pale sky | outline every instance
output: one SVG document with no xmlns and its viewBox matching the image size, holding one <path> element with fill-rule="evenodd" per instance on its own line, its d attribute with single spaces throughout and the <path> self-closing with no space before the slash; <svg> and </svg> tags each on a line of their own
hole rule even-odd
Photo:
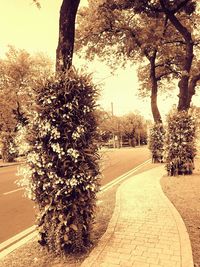
<svg viewBox="0 0 200 267">
<path fill-rule="evenodd" d="M 37 9 L 31 0 L 0 0 L 1 4 L 0 19 L 1 30 L 0 33 L 0 57 L 2 57 L 7 49 L 7 45 L 13 45 L 17 48 L 24 49 L 31 53 L 43 51 L 53 59 L 55 59 L 56 50 L 58 38 L 58 31 L 59 11 L 62 0 L 40 0 L 42 9 Z M 114 112 L 115 115 L 121 115 L 139 110 L 141 114 L 147 118 L 152 118 L 150 106 L 150 99 L 141 100 L 136 96 L 138 86 L 136 70 L 134 67 L 123 70 L 113 76 L 111 76 L 108 69 L 104 64 L 96 62 L 92 63 L 88 62 L 89 66 L 89 70 L 93 73 L 95 81 L 96 82 L 104 81 L 102 88 L 101 96 L 99 102 L 102 107 L 107 110 L 111 110 L 111 102 L 113 102 Z M 178 98 L 172 99 L 164 99 L 163 101 L 161 97 L 159 99 L 159 108 L 163 116 L 170 107 L 178 102 Z M 81 66 L 80 60 L 74 60 L 75 67 L 80 68 Z M 81 0 L 81 4 L 86 4 L 87 0 Z"/>
</svg>

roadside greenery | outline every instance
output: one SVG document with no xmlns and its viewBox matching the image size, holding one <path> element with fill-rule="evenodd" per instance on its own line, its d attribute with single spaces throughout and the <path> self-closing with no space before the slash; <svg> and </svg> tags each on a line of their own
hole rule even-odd
<svg viewBox="0 0 200 267">
<path fill-rule="evenodd" d="M 48 249 L 59 254 L 67 252 L 72 252 L 83 251 L 90 246 L 90 235 L 94 214 L 96 194 L 99 184 L 99 166 L 97 123 L 95 115 L 96 101 L 98 94 L 97 88 L 93 85 L 89 76 L 82 74 L 78 74 L 73 68 L 66 74 L 58 75 L 46 81 L 42 87 L 38 88 L 36 99 L 36 108 L 33 119 L 29 127 L 27 135 L 30 148 L 27 158 L 27 171 L 29 178 L 29 183 L 26 180 L 21 183 L 30 184 L 32 197 L 38 208 L 38 228 L 40 236 L 40 243 L 48 247 Z"/>
<path fill-rule="evenodd" d="M 157 104 L 157 96 L 161 89 L 167 90 L 171 88 L 171 81 L 175 78 L 179 79 L 178 112 L 169 115 L 166 143 L 166 168 L 169 175 L 183 175 L 192 173 L 195 154 L 195 122 L 188 111 L 200 77 L 198 55 L 199 36 L 197 32 L 200 19 L 197 1 L 172 0 L 168 1 L 160 0 L 122 1 L 106 0 L 88 1 L 88 6 L 80 10 L 77 20 L 78 30 L 75 35 L 75 22 L 80 0 L 63 0 L 60 8 L 58 45 L 56 52 L 56 75 L 49 78 L 51 71 L 41 72 L 50 66 L 34 59 L 25 51 L 17 51 L 11 47 L 6 60 L 0 60 L 0 105 L 0 123 L 3 160 L 12 161 L 15 156 L 15 138 L 19 144 L 26 133 L 28 144 L 27 165 L 24 170 L 25 178 L 21 183 L 27 186 L 28 190 L 38 209 L 38 229 L 40 236 L 40 244 L 57 254 L 85 251 L 91 244 L 90 234 L 94 216 L 95 201 L 99 186 L 98 126 L 96 114 L 96 102 L 98 91 L 88 75 L 78 73 L 72 66 L 75 36 L 77 40 L 75 49 L 84 51 L 87 59 L 93 59 L 96 55 L 110 64 L 114 71 L 118 66 L 123 67 L 130 63 L 142 62 L 138 76 L 141 82 L 142 95 L 151 95 L 151 107 L 153 118 L 155 123 L 150 133 L 149 147 L 152 153 L 153 162 L 163 162 L 165 131 L 162 124 L 162 119 Z M 146 124 L 141 117 L 131 113 L 127 117 L 117 118 L 112 114 L 109 127 L 102 122 L 101 126 L 106 128 L 102 132 L 105 138 L 113 138 L 120 142 L 123 136 L 127 137 L 130 145 L 141 144 L 142 138 L 146 141 Z M 39 6 L 41 1 L 32 0 Z M 166 80 L 170 85 L 165 87 Z M 40 77 L 40 85 L 36 80 Z M 20 138 L 20 128 L 23 134 Z M 32 115 L 28 115 L 31 109 Z"/>
<path fill-rule="evenodd" d="M 189 111 L 183 111 L 179 112 L 175 111 L 169 114 L 168 119 L 168 125 L 166 143 L 166 168 L 169 176 L 181 175 L 192 174 L 194 167 L 194 158 L 196 154 L 195 140 L 196 134 L 196 124 L 195 119 Z"/>
<path fill-rule="evenodd" d="M 2 157 L 4 161 L 13 161 L 19 152 L 18 146 L 22 146 L 19 142 L 15 143 L 15 137 L 19 135 L 18 130 L 28 122 L 28 114 L 31 113 L 34 96 L 33 90 L 39 81 L 49 76 L 52 71 L 52 63 L 48 57 L 41 53 L 31 55 L 26 51 L 22 49 L 17 49 L 10 45 L 5 57 L 0 59 L 0 146 Z"/>
<path fill-rule="evenodd" d="M 137 145 L 147 144 L 147 121 L 138 112 L 132 113 L 127 114 L 123 116 L 117 116 L 103 110 L 97 110 L 98 125 L 101 138 L 101 142 L 103 146 L 105 145 L 118 147 L 118 148 L 125 145 L 133 147 Z"/>
<path fill-rule="evenodd" d="M 150 130 L 149 137 L 149 143 L 148 141 L 150 152 L 151 150 L 152 158 L 152 162 L 154 163 L 163 162 L 164 152 L 165 131 L 164 127 L 162 123 L 154 123 L 154 124 Z"/>
</svg>

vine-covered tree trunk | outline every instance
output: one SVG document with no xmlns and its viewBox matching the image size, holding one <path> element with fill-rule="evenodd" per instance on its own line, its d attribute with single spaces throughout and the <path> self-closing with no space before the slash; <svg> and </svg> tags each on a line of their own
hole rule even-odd
<svg viewBox="0 0 200 267">
<path fill-rule="evenodd" d="M 96 194 L 99 188 L 99 175 L 100 171 L 98 163 L 99 159 L 98 150 L 98 142 L 99 138 L 97 130 L 96 112 L 96 101 L 98 94 L 98 90 L 93 84 L 89 75 L 81 74 L 76 72 L 75 68 L 71 68 L 73 53 L 75 33 L 75 20 L 80 0 L 63 0 L 60 11 L 59 38 L 56 54 L 56 76 L 49 79 L 40 87 L 38 87 L 38 92 L 35 98 L 36 108 L 32 123 L 29 127 L 28 139 L 30 148 L 27 158 L 29 169 L 29 176 L 31 176 L 30 190 L 39 210 L 38 217 L 38 228 L 40 236 L 39 243 L 55 253 L 59 254 L 83 252 L 91 246 L 91 231 L 93 222 L 96 199 Z"/>
<path fill-rule="evenodd" d="M 165 132 L 162 124 L 162 120 L 161 117 L 157 104 L 157 103 L 158 81 L 156 75 L 156 64 L 155 64 L 157 52 L 155 49 L 150 57 L 148 57 L 150 64 L 150 69 L 151 89 L 151 107 L 152 113 L 154 120 L 154 125 L 151 130 L 151 132 L 149 138 L 149 148 L 152 154 L 152 162 L 155 163 L 162 162 L 163 160 L 163 156 L 164 136 Z"/>
<path fill-rule="evenodd" d="M 154 123 L 154 124 L 150 130 L 148 146 L 152 154 L 152 163 L 158 163 L 163 162 L 164 146 L 165 131 L 163 126 L 162 123 Z"/>
<path fill-rule="evenodd" d="M 179 88 L 179 93 L 178 112 L 170 116 L 168 120 L 168 128 L 167 145 L 166 149 L 167 153 L 166 163 L 167 161 L 166 167 L 169 175 L 180 175 L 191 174 L 194 168 L 193 163 L 196 151 L 195 146 L 195 124 L 192 117 L 188 112 L 192 98 L 195 92 L 195 81 L 191 76 L 191 70 L 194 56 L 193 53 L 194 44 L 190 28 L 185 24 L 184 24 L 176 17 L 174 12 L 168 8 L 164 0 L 160 0 L 161 5 L 163 10 L 167 17 L 175 28 L 180 34 L 185 43 L 185 55 L 183 59 L 183 63 L 180 80 L 178 84 Z M 190 1 L 183 1 L 182 6 L 186 5 Z M 195 6 L 190 6 L 193 8 Z"/>
<path fill-rule="evenodd" d="M 195 132 L 196 126 L 196 122 L 192 115 L 187 111 L 179 111 L 174 113 L 173 113 L 168 116 L 168 128 L 166 142 L 166 150 L 167 154 L 166 161 L 166 168 L 169 176 L 181 175 L 185 175 L 192 174 L 194 167 L 194 158 L 196 154 L 195 139 L 196 134 Z"/>
<path fill-rule="evenodd" d="M 71 67 L 72 63 L 73 53 L 74 48 L 75 28 L 75 24 L 76 16 L 80 0 L 63 0 L 60 11 L 59 28 L 59 39 L 57 48 L 56 53 L 56 71 L 58 72 L 62 72 L 67 70 Z"/>
</svg>

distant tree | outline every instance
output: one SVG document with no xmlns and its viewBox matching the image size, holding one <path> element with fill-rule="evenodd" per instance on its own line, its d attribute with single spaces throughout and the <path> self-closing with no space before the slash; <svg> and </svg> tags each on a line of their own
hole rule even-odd
<svg viewBox="0 0 200 267">
<path fill-rule="evenodd" d="M 16 152 L 15 141 L 14 143 L 16 129 L 17 125 L 17 121 L 15 116 L 13 112 L 12 111 L 13 105 L 13 101 L 12 97 L 9 93 L 11 92 L 6 88 L 8 90 L 4 90 L 4 93 L 0 93 L 0 145 L 1 155 L 4 162 L 12 162 L 14 159 L 16 155 L 17 150 Z"/>
<path fill-rule="evenodd" d="M 112 139 L 113 141 L 113 137 L 117 136 L 118 144 L 116 144 L 119 148 L 121 145 L 121 141 L 123 141 L 123 139 L 128 139 L 130 147 L 131 146 L 139 145 L 142 143 L 146 143 L 147 141 L 147 131 L 146 122 L 142 116 L 136 113 L 132 113 L 125 115 L 121 117 L 117 116 L 112 116 L 112 114 L 108 112 L 103 111 L 99 111 L 98 113 L 99 121 L 99 127 L 100 133 L 103 139 L 102 142 L 106 142 L 110 139 L 111 140 Z"/>
<path fill-rule="evenodd" d="M 10 46 L 8 50 L 4 59 L 0 59 L 0 127 L 2 152 L 4 161 L 8 161 L 14 160 L 14 156 L 18 155 L 16 150 L 14 154 L 13 149 L 18 150 L 14 144 L 15 137 L 17 130 L 17 125 L 20 124 L 24 126 L 27 122 L 29 115 L 33 109 L 32 105 L 34 101 L 34 87 L 47 76 L 51 73 L 52 64 L 49 58 L 42 54 L 38 54 L 33 56 L 24 50 L 17 49 L 12 46 Z M 11 152 L 13 156 L 9 156 Z M 10 150 L 9 147 L 14 147 Z M 5 157 L 4 158 L 4 154 L 8 156 Z"/>
<path fill-rule="evenodd" d="M 126 115 L 124 115 L 121 119 L 120 126 L 123 136 L 127 137 L 131 146 L 139 145 L 143 142 L 146 143 L 147 141 L 147 131 L 146 122 L 142 116 L 136 113 L 130 113 Z"/>
<path fill-rule="evenodd" d="M 111 112 L 107 112 L 101 109 L 98 109 L 96 113 L 99 130 L 99 131 L 101 138 L 101 143 L 103 144 L 109 141 L 113 136 L 113 134 L 116 135 L 117 131 L 117 125 L 119 120 L 120 119 L 115 116 L 112 116 Z"/>
</svg>

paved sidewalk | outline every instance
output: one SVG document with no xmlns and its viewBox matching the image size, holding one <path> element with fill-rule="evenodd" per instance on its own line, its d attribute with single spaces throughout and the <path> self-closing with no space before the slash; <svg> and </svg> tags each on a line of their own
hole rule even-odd
<svg viewBox="0 0 200 267">
<path fill-rule="evenodd" d="M 187 231 L 183 222 L 178 212 L 167 198 L 162 191 L 159 180 L 165 173 L 163 165 L 149 171 L 130 178 L 119 187 L 116 197 L 116 205 L 115 210 L 106 232 L 101 239 L 97 247 L 91 253 L 87 259 L 82 263 L 81 267 L 120 267 L 118 266 L 129 267 L 192 267 L 193 263 L 191 247 Z"/>
</svg>

